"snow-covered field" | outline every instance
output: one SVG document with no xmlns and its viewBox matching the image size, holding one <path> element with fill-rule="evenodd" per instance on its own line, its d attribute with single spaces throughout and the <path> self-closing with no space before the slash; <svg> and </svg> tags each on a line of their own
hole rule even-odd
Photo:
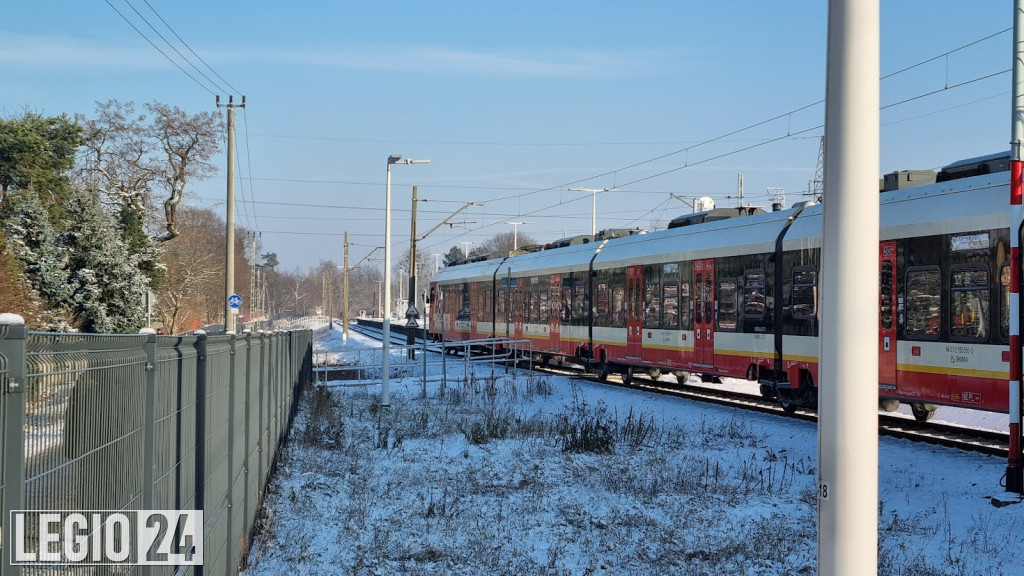
<svg viewBox="0 0 1024 576">
<path fill-rule="evenodd" d="M 732 574 L 769 575 L 816 573 L 816 427 L 812 424 L 579 381 L 477 366 L 467 380 L 461 362 L 450 362 L 446 388 L 432 381 L 423 399 L 418 377 L 392 381 L 390 409 L 379 409 L 380 386 L 328 386 L 307 392 L 276 478 L 272 481 L 266 509 L 245 574 L 599 575 Z M 882 437 L 879 447 L 879 573 L 915 575 L 1024 574 L 1024 503 L 996 508 L 989 499 L 1007 497 L 999 482 L 1006 460 Z M 345 355 L 347 349 L 371 345 L 354 334 L 346 344 L 336 332 L 318 336 L 315 351 Z M 939 411 L 935 417 L 952 420 L 973 416 Z"/>
</svg>

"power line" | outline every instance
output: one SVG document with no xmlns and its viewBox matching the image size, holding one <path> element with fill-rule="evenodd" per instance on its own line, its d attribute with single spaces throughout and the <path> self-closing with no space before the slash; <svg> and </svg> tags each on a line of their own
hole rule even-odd
<svg viewBox="0 0 1024 576">
<path fill-rule="evenodd" d="M 191 48 L 188 44 L 166 21 L 147 0 L 143 0 L 150 9 L 181 43 L 219 79 L 235 93 L 242 93 L 235 88 L 219 74 L 198 54 Z"/>
<path fill-rule="evenodd" d="M 196 66 L 187 58 L 169 41 L 150 23 L 148 19 L 131 4 L 130 0 L 123 0 L 143 21 L 147 26 L 177 54 L 183 60 L 212 85 L 219 90 L 224 91 L 221 87 Z"/>
<path fill-rule="evenodd" d="M 171 63 L 192 80 L 199 86 L 208 92 L 212 95 L 217 94 L 198 80 L 171 58 L 151 40 L 123 14 L 115 7 L 111 4 L 110 0 L 104 0 L 116 13 L 144 39 Z"/>
<path fill-rule="evenodd" d="M 250 202 L 252 205 L 254 223 L 258 231 L 259 225 L 256 215 L 255 198 L 255 194 L 252 182 L 252 171 L 251 150 L 247 120 L 247 115 L 246 108 L 243 108 L 243 122 L 245 130 L 246 152 L 248 170 L 247 172 L 250 185 Z"/>
</svg>

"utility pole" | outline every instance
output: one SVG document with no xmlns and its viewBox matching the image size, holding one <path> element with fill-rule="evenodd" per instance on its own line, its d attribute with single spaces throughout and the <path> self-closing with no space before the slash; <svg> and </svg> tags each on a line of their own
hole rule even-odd
<svg viewBox="0 0 1024 576">
<path fill-rule="evenodd" d="M 415 359 L 415 351 L 413 347 L 415 340 L 414 331 L 410 328 L 418 328 L 416 320 L 419 316 L 418 312 L 415 306 L 416 298 L 416 245 L 417 237 L 416 233 L 417 217 L 418 187 L 413 185 L 412 190 L 411 234 L 410 239 L 409 272 L 409 304 L 406 312 L 406 316 L 408 320 L 407 327 L 409 327 L 407 338 L 408 349 L 407 354 L 408 359 Z"/>
<path fill-rule="evenodd" d="M 347 343 L 348 337 L 349 311 L 349 252 L 348 231 L 346 231 L 344 237 L 344 250 L 343 273 L 343 308 L 342 312 L 343 318 L 343 338 Z"/>
<path fill-rule="evenodd" d="M 1024 495 L 1024 458 L 1022 454 L 1022 384 L 1021 330 L 1020 321 L 1021 304 L 1020 289 L 1021 255 L 1018 232 L 1024 223 L 1024 155 L 1021 148 L 1024 141 L 1024 53 L 1021 43 L 1024 39 L 1024 1 L 1015 0 L 1013 6 L 1013 34 L 1012 105 L 1010 149 L 1011 153 L 1010 218 L 1010 284 L 1009 305 L 1010 313 L 1008 390 L 1009 394 L 1009 445 L 1005 487 L 1007 491 Z"/>
<path fill-rule="evenodd" d="M 227 188 L 226 211 L 226 261 L 224 306 L 225 314 L 224 318 L 225 332 L 231 332 L 235 331 L 233 309 L 228 302 L 234 291 L 234 148 L 235 107 L 245 107 L 245 96 L 242 96 L 242 102 L 239 106 L 233 103 L 233 96 L 229 96 L 228 104 L 221 105 L 219 94 L 216 98 L 216 104 L 218 108 L 227 107 Z"/>
<path fill-rule="evenodd" d="M 820 283 L 820 324 L 823 328 L 820 339 L 818 433 L 818 573 L 822 576 L 858 576 L 878 573 L 878 396 L 879 212 L 876 190 L 879 166 L 879 0 L 830 0 L 828 11 L 827 80 L 825 114 L 825 189 L 830 197 L 823 210 Z"/>
<path fill-rule="evenodd" d="M 738 197 L 739 207 L 744 207 L 744 177 L 742 173 L 738 173 L 738 179 L 737 183 L 738 191 Z"/>
</svg>

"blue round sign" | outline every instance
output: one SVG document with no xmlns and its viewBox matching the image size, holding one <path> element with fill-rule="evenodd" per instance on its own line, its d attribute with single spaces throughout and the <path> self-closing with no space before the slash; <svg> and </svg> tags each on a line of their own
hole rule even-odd
<svg viewBox="0 0 1024 576">
<path fill-rule="evenodd" d="M 228 303 L 230 307 L 236 309 L 240 307 L 242 303 L 242 298 L 236 294 L 232 294 L 228 299 Z"/>
</svg>

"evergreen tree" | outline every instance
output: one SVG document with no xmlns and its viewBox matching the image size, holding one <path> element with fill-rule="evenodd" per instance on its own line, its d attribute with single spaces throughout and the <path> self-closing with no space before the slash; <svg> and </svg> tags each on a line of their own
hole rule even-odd
<svg viewBox="0 0 1024 576">
<path fill-rule="evenodd" d="M 144 215 L 131 201 L 122 201 L 118 216 L 118 225 L 121 235 L 128 249 L 136 258 L 138 269 L 146 278 L 151 289 L 158 289 L 166 277 L 166 268 L 159 262 L 160 252 L 157 243 L 147 234 L 145 228 Z"/>
<path fill-rule="evenodd" d="M 79 191 L 74 194 L 68 207 L 69 225 L 62 238 L 69 262 L 69 282 L 72 293 L 70 301 L 74 322 L 80 331 L 94 333 L 134 333 L 145 324 L 143 296 L 149 288 L 148 280 L 139 268 L 140 255 L 132 252 L 118 230 L 114 220 L 102 207 L 97 192 Z"/>
<path fill-rule="evenodd" d="M 448 266 L 452 264 L 457 261 L 465 259 L 466 256 L 463 250 L 462 250 L 457 246 L 453 246 L 446 255 L 442 256 L 442 262 L 444 266 Z"/>
<path fill-rule="evenodd" d="M 2 211 L 2 222 L 8 249 L 15 260 L 19 262 L 30 286 L 29 298 L 50 312 L 43 317 L 44 328 L 56 330 L 65 330 L 69 327 L 60 312 L 70 308 L 71 289 L 68 283 L 68 259 L 60 244 L 60 235 L 54 228 L 48 213 L 33 190 L 23 190 L 10 193 Z"/>
<path fill-rule="evenodd" d="M 70 193 L 68 172 L 73 166 L 76 152 L 82 141 L 81 127 L 66 116 L 46 117 L 26 111 L 22 117 L 8 119 L 0 118 L 0 204 L 5 202 L 7 196 L 16 190 L 32 189 L 42 197 L 49 200 L 44 207 L 54 216 L 61 217 L 64 204 Z"/>
</svg>

